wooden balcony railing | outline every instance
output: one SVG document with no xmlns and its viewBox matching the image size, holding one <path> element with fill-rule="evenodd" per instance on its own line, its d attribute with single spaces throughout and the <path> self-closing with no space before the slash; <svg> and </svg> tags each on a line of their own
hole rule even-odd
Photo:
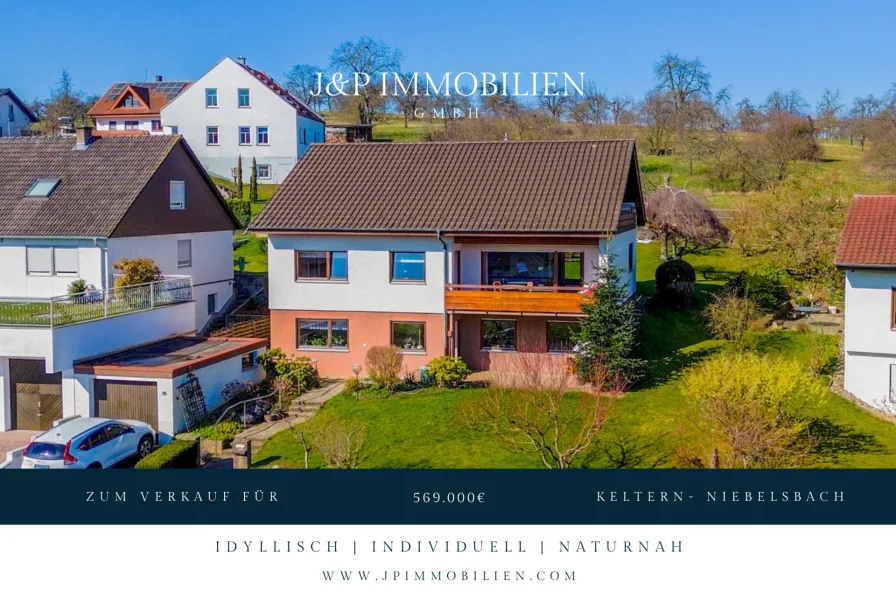
<svg viewBox="0 0 896 597">
<path fill-rule="evenodd" d="M 585 298 L 581 293 L 581 287 L 530 286 L 510 284 L 489 286 L 458 284 L 447 284 L 445 298 L 447 311 L 457 313 L 506 314 L 581 315 L 580 306 Z"/>
</svg>

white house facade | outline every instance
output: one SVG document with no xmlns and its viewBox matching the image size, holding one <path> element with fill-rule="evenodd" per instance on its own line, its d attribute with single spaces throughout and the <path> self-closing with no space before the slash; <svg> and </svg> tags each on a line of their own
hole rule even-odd
<svg viewBox="0 0 896 597">
<path fill-rule="evenodd" d="M 244 183 L 250 180 L 252 158 L 256 160 L 259 183 L 280 184 L 312 143 L 325 142 L 325 125 L 324 120 L 267 75 L 246 65 L 244 58 L 235 61 L 228 57 L 220 62 L 162 109 L 162 124 L 166 132 L 183 135 L 207 170 L 217 176 L 232 180 L 239 156 L 242 160 Z"/>
<path fill-rule="evenodd" d="M 216 188 L 180 136 L 151 136 L 94 138 L 89 128 L 81 127 L 76 138 L 36 137 L 0 140 L 0 210 L 9 215 L 0 225 L 0 429 L 45 429 L 61 417 L 95 414 L 97 406 L 81 409 L 74 369 L 83 361 L 199 331 L 228 304 L 233 291 L 232 239 L 237 223 Z M 161 280 L 121 287 L 114 266 L 121 258 L 151 258 L 161 271 Z M 126 414 L 133 404 L 123 402 L 119 411 L 106 411 L 105 416 Z M 121 396 L 140 398 L 129 390 Z"/>
<path fill-rule="evenodd" d="M 644 216 L 633 141 L 579 143 L 333 144 L 316 146 L 302 159 L 259 216 L 253 227 L 268 236 L 269 300 L 273 346 L 287 353 L 316 359 L 321 375 L 349 377 L 371 346 L 395 344 L 404 350 L 404 364 L 411 374 L 440 355 L 460 356 L 475 370 L 499 370 L 508 365 L 508 355 L 517 352 L 548 352 L 564 363 L 575 348 L 572 339 L 582 316 L 583 286 L 598 282 L 611 259 L 630 295 L 635 294 L 636 225 Z M 545 182 L 564 178 L 588 181 L 573 193 Z M 601 180 L 618 181 L 607 188 Z"/>
<path fill-rule="evenodd" d="M 836 257 L 836 265 L 845 275 L 844 384 L 845 390 L 869 405 L 888 412 L 896 412 L 896 232 L 891 225 L 896 219 L 896 196 L 856 196 L 853 201 Z"/>
<path fill-rule="evenodd" d="M 0 137 L 14 137 L 19 136 L 30 131 L 31 124 L 37 122 L 38 118 L 15 94 L 11 89 L 5 88 L 0 88 Z"/>
</svg>

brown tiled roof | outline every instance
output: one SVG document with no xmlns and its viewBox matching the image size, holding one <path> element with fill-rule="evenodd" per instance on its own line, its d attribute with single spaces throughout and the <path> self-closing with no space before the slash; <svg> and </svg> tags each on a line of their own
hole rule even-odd
<svg viewBox="0 0 896 597">
<path fill-rule="evenodd" d="M 615 232 L 623 200 L 637 202 L 638 215 L 643 214 L 634 140 L 602 140 L 598 141 L 543 141 L 523 142 L 312 144 L 262 211 L 253 227 L 259 230 L 421 232 Z"/>
<path fill-rule="evenodd" d="M 323 119 L 300 100 L 283 87 L 271 77 L 265 73 L 241 63 L 237 63 L 259 81 L 270 89 L 288 103 L 301 115 L 321 123 L 326 123 Z"/>
<path fill-rule="evenodd" d="M 834 262 L 839 267 L 896 267 L 896 209 L 896 195 L 860 195 L 853 199 Z"/>
<path fill-rule="evenodd" d="M 158 116 L 163 107 L 189 86 L 191 82 L 143 82 L 139 83 L 115 83 L 100 98 L 88 112 L 88 116 L 95 117 Z M 126 93 L 131 91 L 135 94 L 141 105 L 133 107 L 115 107 Z M 159 92 L 159 86 L 164 84 L 168 93 Z M 173 87 L 178 85 L 182 87 Z"/>
<path fill-rule="evenodd" d="M 140 192 L 176 144 L 182 140 L 180 136 L 157 135 L 97 138 L 85 150 L 75 150 L 75 137 L 22 137 L 0 138 L 0 236 L 66 236 L 109 237 Z M 59 178 L 60 182 L 48 198 L 26 198 L 25 194 L 37 178 Z"/>
</svg>

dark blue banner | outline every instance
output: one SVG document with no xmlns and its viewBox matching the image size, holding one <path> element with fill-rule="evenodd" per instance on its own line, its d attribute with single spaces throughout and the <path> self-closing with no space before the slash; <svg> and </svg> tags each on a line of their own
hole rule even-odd
<svg viewBox="0 0 896 597">
<path fill-rule="evenodd" d="M 64 472 L 0 471 L 0 524 L 717 524 L 896 524 L 896 510 L 885 505 L 896 487 L 896 472 L 887 470 L 577 470 L 555 471 L 509 470 L 279 470 L 239 471 L 191 470 Z"/>
</svg>

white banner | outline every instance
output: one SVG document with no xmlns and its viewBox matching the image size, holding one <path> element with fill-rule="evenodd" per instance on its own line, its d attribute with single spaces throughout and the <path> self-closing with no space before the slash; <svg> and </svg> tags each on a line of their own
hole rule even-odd
<svg viewBox="0 0 896 597">
<path fill-rule="evenodd" d="M 0 595 L 53 594 L 76 596 L 110 592 L 135 597 L 166 595 L 259 595 L 275 590 L 281 595 L 459 595 L 565 596 L 606 594 L 647 595 L 833 595 L 892 594 L 890 529 L 867 526 L 524 526 L 220 526 L 13 526 L 0 529 Z"/>
</svg>

